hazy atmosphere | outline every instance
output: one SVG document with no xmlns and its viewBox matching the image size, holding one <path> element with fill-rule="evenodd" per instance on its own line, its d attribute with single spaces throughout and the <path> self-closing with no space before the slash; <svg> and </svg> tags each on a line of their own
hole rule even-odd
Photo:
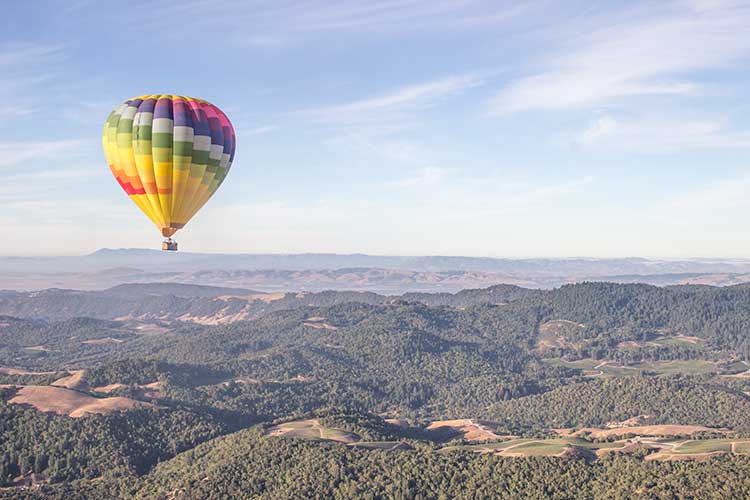
<svg viewBox="0 0 750 500">
<path fill-rule="evenodd" d="M 157 247 L 153 228 L 122 194 L 101 156 L 101 126 L 111 109 L 124 99 L 149 92 L 173 92 L 207 98 L 231 116 L 237 132 L 238 151 L 227 183 L 178 237 L 182 248 L 200 252 L 259 253 L 323 252 L 404 255 L 659 257 L 746 256 L 750 250 L 748 152 L 750 148 L 750 103 L 738 97 L 747 95 L 750 39 L 742 34 L 750 23 L 749 6 L 736 1 L 546 2 L 497 3 L 492 1 L 278 2 L 216 0 L 206 12 L 202 2 L 107 2 L 79 1 L 6 2 L 0 22 L 0 176 L 0 232 L 8 236 L 0 247 L 2 255 L 86 254 L 102 247 Z"/>
</svg>

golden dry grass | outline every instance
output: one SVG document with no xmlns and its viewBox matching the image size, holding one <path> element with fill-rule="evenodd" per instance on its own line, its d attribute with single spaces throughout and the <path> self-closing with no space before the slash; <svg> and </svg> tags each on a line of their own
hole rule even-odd
<svg viewBox="0 0 750 500">
<path fill-rule="evenodd" d="M 70 375 L 59 379 L 51 383 L 52 386 L 61 387 L 65 388 L 72 389 L 80 388 L 83 384 L 83 378 L 85 374 L 85 370 L 69 370 Z"/>
<path fill-rule="evenodd" d="M 141 389 L 143 397 L 154 398 L 158 398 L 162 396 L 162 386 L 161 382 L 158 381 L 147 384 L 138 384 L 137 387 Z M 120 388 L 126 387 L 126 384 L 117 383 L 114 383 L 103 386 L 93 387 L 91 390 L 99 393 L 108 394 Z"/>
<path fill-rule="evenodd" d="M 699 432 L 716 432 L 725 433 L 729 430 L 712 428 L 694 425 L 645 425 L 643 426 L 635 426 L 606 429 L 584 428 L 577 431 L 572 435 L 579 435 L 584 433 L 588 433 L 594 438 L 600 439 L 612 436 L 621 436 L 631 434 L 642 436 L 667 436 L 690 435 Z"/>
<path fill-rule="evenodd" d="M 148 403 L 141 402 L 128 398 L 121 397 L 103 398 L 96 398 L 80 392 L 60 387 L 30 385 L 21 387 L 13 398 L 8 401 L 12 404 L 27 404 L 43 412 L 51 412 L 76 418 L 82 417 L 88 414 L 106 414 L 146 406 L 153 406 Z"/>
<path fill-rule="evenodd" d="M 309 318 L 303 322 L 303 325 L 316 329 L 336 330 L 338 328 L 325 322 L 325 318 L 312 317 L 314 318 Z"/>
<path fill-rule="evenodd" d="M 285 292 L 277 292 L 273 293 L 260 293 L 243 296 L 239 295 L 229 295 L 216 297 L 220 300 L 238 299 L 242 299 L 246 300 L 250 302 L 259 301 L 267 303 L 282 299 L 286 296 Z"/>
<path fill-rule="evenodd" d="M 57 373 L 53 371 L 45 371 L 41 372 L 37 371 L 29 371 L 22 369 L 18 369 L 6 367 L 0 367 L 0 374 L 11 375 L 45 375 Z"/>
<path fill-rule="evenodd" d="M 471 419 L 458 419 L 456 420 L 445 420 L 432 422 L 427 428 L 429 430 L 434 430 L 442 428 L 449 428 L 462 435 L 463 438 L 470 441 L 478 441 L 502 439 L 505 437 L 497 434 L 492 430 L 493 422 L 479 421 Z"/>
<path fill-rule="evenodd" d="M 90 389 L 95 392 L 107 394 L 112 392 L 120 388 L 125 387 L 125 385 L 120 383 L 114 383 L 103 386 L 100 386 Z"/>
</svg>

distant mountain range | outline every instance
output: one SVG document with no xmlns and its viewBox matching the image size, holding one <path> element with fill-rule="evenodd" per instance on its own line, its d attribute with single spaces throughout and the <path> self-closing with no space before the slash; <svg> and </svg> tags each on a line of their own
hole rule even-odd
<svg viewBox="0 0 750 500">
<path fill-rule="evenodd" d="M 250 288 L 263 291 L 364 290 L 385 293 L 454 291 L 500 284 L 511 284 L 536 288 L 549 288 L 575 282 L 596 280 L 628 283 L 641 282 L 659 285 L 690 284 L 730 285 L 750 281 L 750 259 L 714 259 L 658 260 L 639 258 L 600 259 L 588 258 L 542 259 L 508 259 L 450 256 L 377 256 L 361 254 L 208 254 L 184 252 L 174 253 L 140 249 L 103 249 L 88 255 L 52 257 L 0 257 L 0 289 L 31 290 L 50 288 L 102 289 L 125 283 L 142 282 L 164 282 Z"/>
</svg>

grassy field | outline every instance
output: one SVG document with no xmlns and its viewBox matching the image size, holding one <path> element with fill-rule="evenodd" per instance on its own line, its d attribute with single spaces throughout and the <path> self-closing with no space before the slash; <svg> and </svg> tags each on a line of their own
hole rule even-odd
<svg viewBox="0 0 750 500">
<path fill-rule="evenodd" d="M 335 441 L 348 444 L 359 441 L 360 437 L 355 434 L 341 430 L 322 426 L 317 419 L 308 419 L 283 423 L 273 427 L 268 432 L 270 436 L 280 436 L 310 440 L 324 440 Z"/>
<path fill-rule="evenodd" d="M 750 453 L 750 441 L 744 440 L 721 439 L 689 440 L 673 438 L 660 438 L 637 440 L 632 439 L 598 443 L 574 437 L 544 439 L 513 439 L 498 443 L 488 443 L 484 444 L 451 446 L 443 448 L 439 451 L 446 453 L 457 450 L 470 451 L 481 453 L 493 453 L 503 456 L 556 456 L 561 454 L 567 449 L 573 447 L 583 448 L 595 452 L 600 450 L 616 452 L 637 444 L 654 449 L 654 458 L 668 460 L 674 457 L 720 453 L 733 453 L 732 444 L 734 443 L 734 454 L 741 454 Z"/>
<path fill-rule="evenodd" d="M 710 439 L 708 440 L 702 440 L 688 441 L 675 447 L 671 452 L 675 454 L 691 454 L 712 453 L 721 451 L 726 453 L 731 452 L 731 440 L 724 440 Z"/>
<path fill-rule="evenodd" d="M 510 449 L 506 448 L 503 452 L 511 454 L 518 454 L 524 456 L 548 456 L 559 455 L 571 446 L 565 440 L 549 439 L 550 440 L 533 441 L 510 447 Z"/>
<path fill-rule="evenodd" d="M 325 439 L 332 440 L 342 442 L 353 442 L 359 439 L 358 435 L 337 429 L 331 428 L 320 428 L 320 438 Z"/>
</svg>

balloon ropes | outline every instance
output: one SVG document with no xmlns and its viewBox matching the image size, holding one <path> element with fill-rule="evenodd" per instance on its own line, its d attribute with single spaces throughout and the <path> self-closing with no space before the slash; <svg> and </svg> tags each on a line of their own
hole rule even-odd
<svg viewBox="0 0 750 500">
<path fill-rule="evenodd" d="M 225 179 L 234 158 L 236 140 L 233 126 L 227 117 L 219 108 L 204 100 L 186 96 L 156 95 L 139 96 L 125 101 L 112 111 L 104 125 L 103 144 L 106 159 L 114 176 L 135 205 L 158 227 L 164 239 L 162 250 L 177 250 L 177 244 L 171 238 L 178 230 L 183 228 L 216 191 Z"/>
</svg>

